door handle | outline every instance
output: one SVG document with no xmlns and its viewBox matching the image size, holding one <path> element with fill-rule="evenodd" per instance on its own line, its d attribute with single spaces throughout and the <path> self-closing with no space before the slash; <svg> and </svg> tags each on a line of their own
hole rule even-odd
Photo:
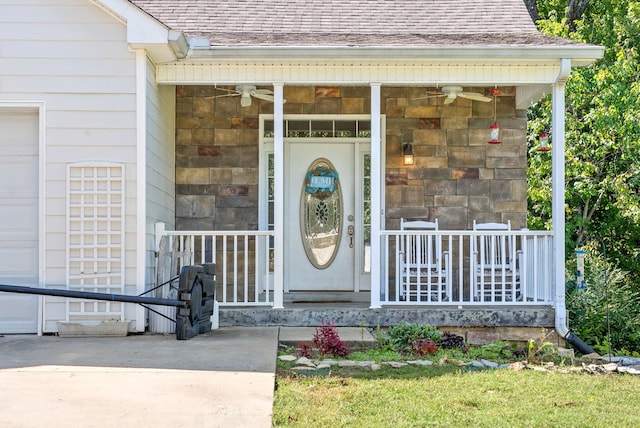
<svg viewBox="0 0 640 428">
<path fill-rule="evenodd" d="M 352 225 L 348 225 L 347 230 L 347 234 L 348 234 L 350 239 L 349 248 L 353 248 L 353 242 L 354 230 L 354 226 Z"/>
</svg>

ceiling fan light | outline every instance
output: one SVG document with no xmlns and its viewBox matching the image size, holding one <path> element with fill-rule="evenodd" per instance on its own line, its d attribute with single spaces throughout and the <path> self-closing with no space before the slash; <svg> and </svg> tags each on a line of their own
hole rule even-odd
<svg viewBox="0 0 640 428">
<path fill-rule="evenodd" d="M 240 103 L 242 107 L 247 107 L 251 105 L 251 97 L 249 93 L 242 93 Z"/>
</svg>

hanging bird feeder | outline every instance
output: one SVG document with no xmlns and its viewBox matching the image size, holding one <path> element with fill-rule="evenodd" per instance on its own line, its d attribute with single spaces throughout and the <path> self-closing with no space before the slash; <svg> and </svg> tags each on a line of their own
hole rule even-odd
<svg viewBox="0 0 640 428">
<path fill-rule="evenodd" d="M 545 132 L 541 132 L 538 137 L 539 139 L 539 144 L 537 148 L 538 153 L 539 152 L 546 152 L 550 151 L 549 142 L 549 135 Z"/>
<path fill-rule="evenodd" d="M 497 107 L 497 95 L 501 92 L 496 88 L 492 89 L 492 94 L 494 98 L 494 123 L 490 127 L 490 140 L 487 142 L 490 144 L 501 144 L 500 137 L 499 139 L 500 128 L 497 122 L 497 115 L 496 111 Z"/>
</svg>

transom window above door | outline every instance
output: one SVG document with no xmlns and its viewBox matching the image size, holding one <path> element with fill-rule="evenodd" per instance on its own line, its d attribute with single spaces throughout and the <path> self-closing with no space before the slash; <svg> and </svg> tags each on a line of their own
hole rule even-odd
<svg viewBox="0 0 640 428">
<path fill-rule="evenodd" d="M 285 138 L 370 138 L 371 134 L 370 120 L 365 120 L 349 118 L 333 119 L 323 119 L 311 117 L 307 119 L 284 119 L 284 134 Z M 274 138 L 274 124 L 273 120 L 264 120 L 264 138 Z"/>
</svg>

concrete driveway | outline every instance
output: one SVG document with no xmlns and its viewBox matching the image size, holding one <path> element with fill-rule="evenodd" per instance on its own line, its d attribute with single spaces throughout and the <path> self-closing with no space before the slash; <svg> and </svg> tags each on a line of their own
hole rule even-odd
<svg viewBox="0 0 640 428">
<path fill-rule="evenodd" d="M 278 327 L 224 327 L 185 341 L 177 341 L 174 335 L 148 334 L 123 337 L 68 337 L 9 335 L 0 338 L 0 428 L 33 427 L 270 427 L 274 390 L 276 357 L 278 342 Z"/>
</svg>

